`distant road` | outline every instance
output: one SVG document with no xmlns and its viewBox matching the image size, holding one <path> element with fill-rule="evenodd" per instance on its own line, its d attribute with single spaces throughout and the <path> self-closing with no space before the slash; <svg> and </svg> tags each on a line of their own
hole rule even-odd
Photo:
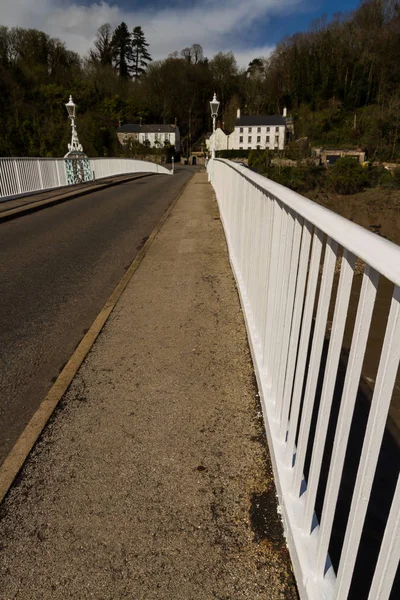
<svg viewBox="0 0 400 600">
<path fill-rule="evenodd" d="M 192 168 L 178 167 L 174 176 L 155 175 L 89 194 L 0 225 L 0 465 L 54 381 L 144 242 L 192 173 Z"/>
</svg>

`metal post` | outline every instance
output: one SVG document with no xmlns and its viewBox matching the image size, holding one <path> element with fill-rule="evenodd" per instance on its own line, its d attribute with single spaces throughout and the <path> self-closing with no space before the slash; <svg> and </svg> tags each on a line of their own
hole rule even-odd
<svg viewBox="0 0 400 600">
<path fill-rule="evenodd" d="M 216 117 L 217 116 L 213 115 L 213 136 L 212 153 L 212 158 L 214 161 L 215 157 L 215 131 Z"/>
<path fill-rule="evenodd" d="M 174 173 L 174 158 L 172 155 L 171 159 L 172 163 L 172 166 L 171 171 L 173 175 Z"/>
</svg>

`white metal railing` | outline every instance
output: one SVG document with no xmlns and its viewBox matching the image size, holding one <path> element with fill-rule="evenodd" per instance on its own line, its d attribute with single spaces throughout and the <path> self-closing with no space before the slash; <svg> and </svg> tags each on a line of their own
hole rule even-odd
<svg viewBox="0 0 400 600">
<path fill-rule="evenodd" d="M 165 167 L 159 164 L 148 161 L 137 160 L 135 159 L 113 158 L 92 158 L 90 161 L 92 171 L 94 174 L 96 179 L 117 175 L 127 174 L 139 172 L 144 172 L 164 174 L 171 174 L 171 172 Z"/>
<path fill-rule="evenodd" d="M 73 169 L 69 170 L 71 159 L 57 158 L 0 158 L 0 202 L 14 197 L 35 192 L 42 191 L 74 184 L 78 182 L 90 181 L 117 175 L 145 172 L 153 173 L 172 174 L 164 166 L 148 161 L 118 158 L 97 158 L 83 160 L 85 169 L 82 169 L 82 178 L 74 178 Z M 79 163 L 81 159 L 75 162 Z"/>
<path fill-rule="evenodd" d="M 217 198 L 228 245 L 231 262 L 242 302 L 263 409 L 264 417 L 287 540 L 301 597 L 312 600 L 348 598 L 367 512 L 400 358 L 400 247 L 366 230 L 288 189 L 230 161 L 218 159 L 209 163 L 208 169 Z M 336 573 L 330 561 L 329 551 L 335 515 L 365 353 L 369 340 L 371 320 L 380 274 L 394 283 L 393 292 L 367 424 L 362 433 L 360 458 L 356 466 L 355 484 L 350 493 L 348 525 L 344 528 Z M 380 548 L 369 594 L 356 596 L 372 600 L 389 598 L 400 556 L 400 488 L 397 463 L 392 466 L 397 483 Z M 333 440 L 327 462 L 329 469 L 323 484 L 321 470 L 330 421 L 356 262 L 357 258 L 365 262 L 352 337 Z M 321 371 L 321 358 L 327 343 L 326 329 L 329 310 L 333 314 L 325 365 Z M 318 520 L 316 513 L 316 499 L 322 488 L 322 501 Z M 335 271 L 338 288 L 334 292 Z M 306 459 L 308 475 L 304 476 Z"/>
</svg>

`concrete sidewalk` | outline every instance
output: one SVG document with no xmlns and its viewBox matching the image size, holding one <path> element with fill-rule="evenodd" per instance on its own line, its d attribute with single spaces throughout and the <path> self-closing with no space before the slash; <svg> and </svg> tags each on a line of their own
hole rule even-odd
<svg viewBox="0 0 400 600">
<path fill-rule="evenodd" d="M 213 191 L 204 172 L 194 176 L 159 233 L 26 464 L 23 473 L 1 507 L 0 536 L 0 599 L 82 599 L 187 600 L 296 599 L 297 595 L 276 506 L 275 492 L 259 409 L 244 324 Z"/>
</svg>

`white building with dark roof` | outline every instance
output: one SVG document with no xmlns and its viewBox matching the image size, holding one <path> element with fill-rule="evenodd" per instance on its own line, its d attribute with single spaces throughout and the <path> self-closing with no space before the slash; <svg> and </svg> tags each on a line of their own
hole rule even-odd
<svg viewBox="0 0 400 600">
<path fill-rule="evenodd" d="M 240 109 L 238 112 L 234 131 L 230 136 L 230 148 L 235 149 L 257 149 L 284 150 L 287 134 L 287 118 L 285 109 L 283 116 L 278 115 L 240 116 Z"/>
<path fill-rule="evenodd" d="M 215 145 L 216 151 L 221 150 L 237 150 L 241 149 L 245 150 L 258 149 L 283 150 L 288 137 L 293 134 L 293 121 L 291 117 L 287 117 L 287 112 L 285 108 L 283 116 L 277 115 L 241 116 L 239 108 L 238 111 L 234 131 L 227 136 L 221 129 L 217 128 L 215 135 Z M 210 135 L 206 141 L 207 149 L 211 152 L 213 140 L 213 135 Z"/>
<path fill-rule="evenodd" d="M 163 147 L 169 145 L 174 146 L 176 152 L 180 152 L 180 135 L 179 128 L 174 125 L 148 124 L 141 125 L 139 124 L 127 124 L 120 126 L 117 130 L 117 136 L 120 143 L 124 145 L 130 140 L 151 147 Z"/>
</svg>

